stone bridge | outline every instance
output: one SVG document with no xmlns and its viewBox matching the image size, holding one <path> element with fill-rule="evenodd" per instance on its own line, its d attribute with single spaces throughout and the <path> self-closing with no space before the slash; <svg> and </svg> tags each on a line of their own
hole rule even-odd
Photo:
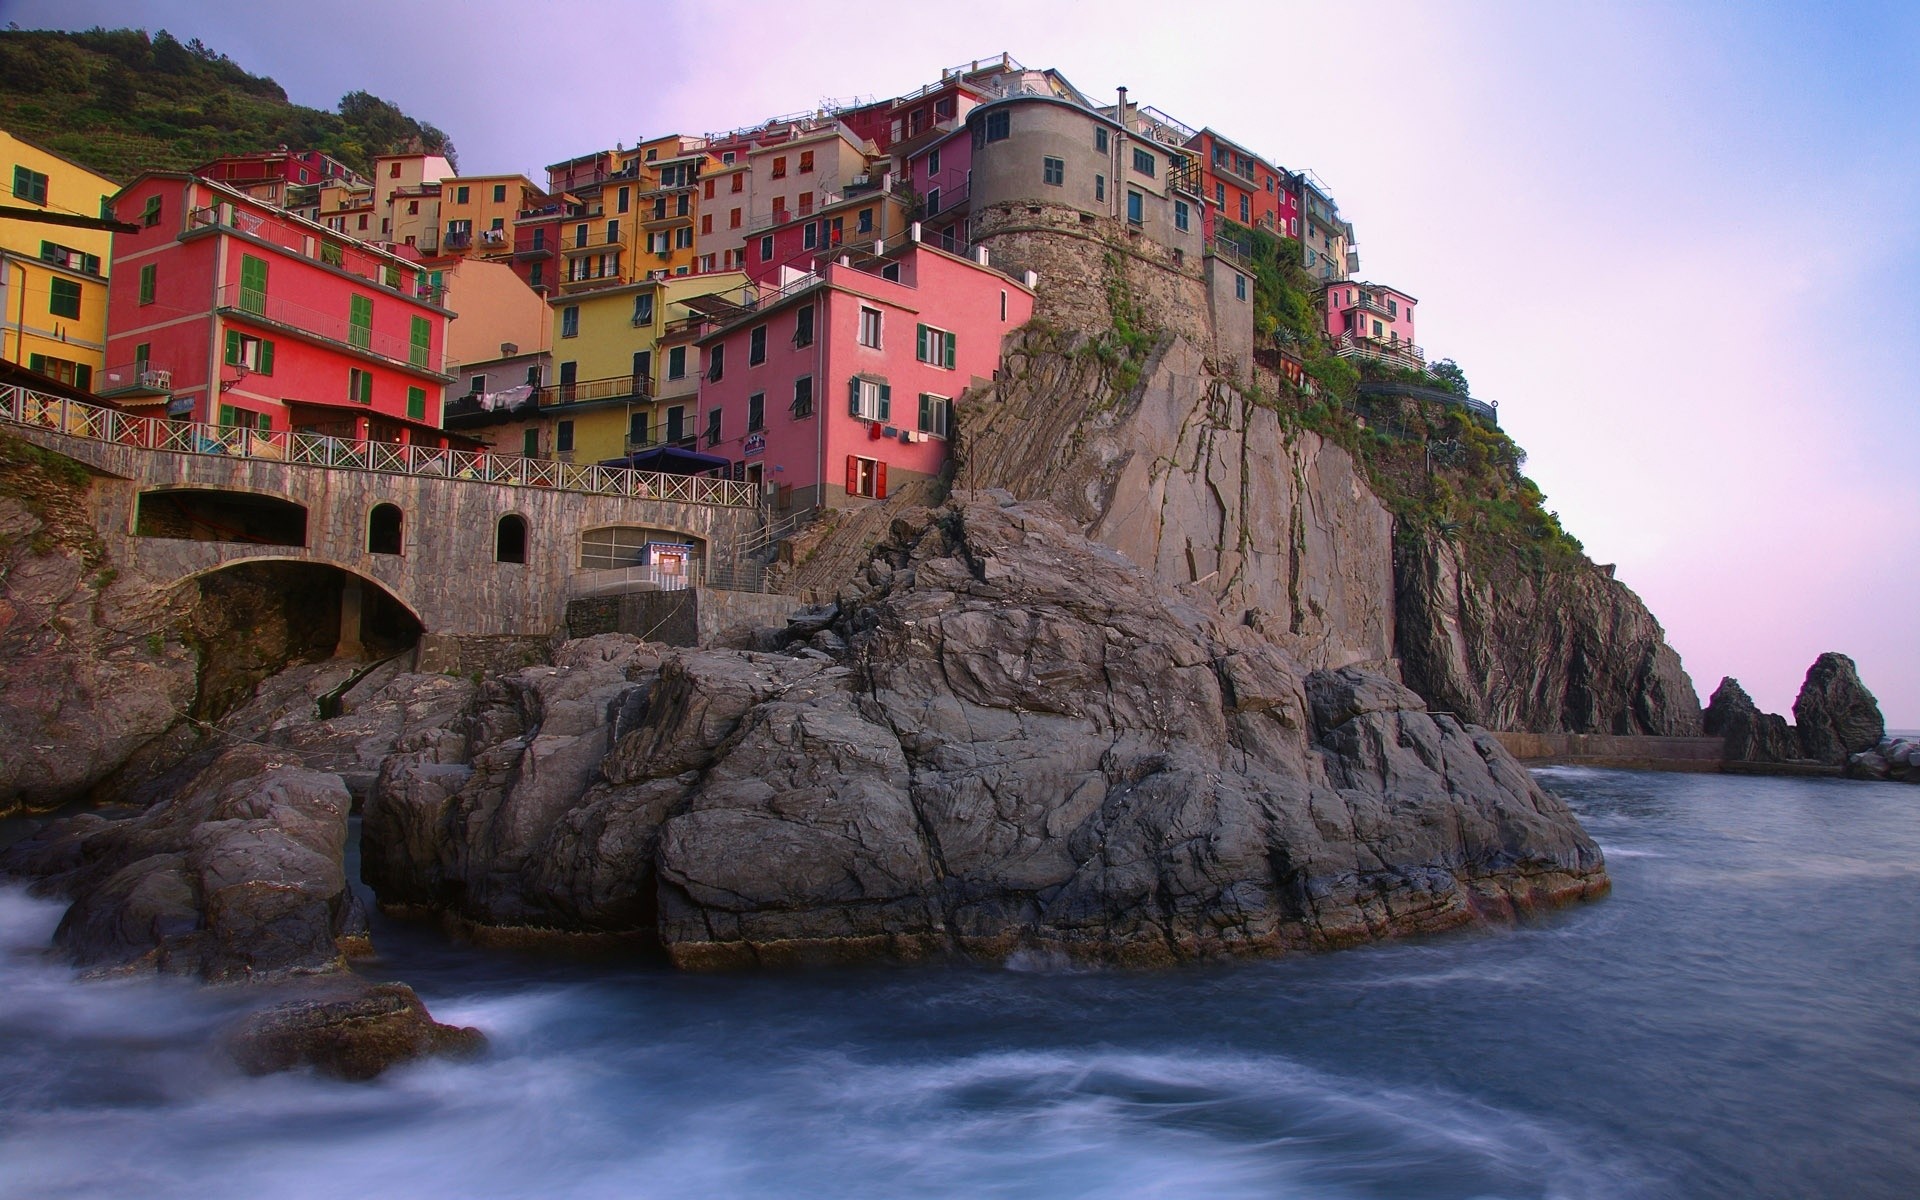
<svg viewBox="0 0 1920 1200">
<path fill-rule="evenodd" d="M 289 561 L 328 565 L 344 572 L 342 648 L 356 646 L 365 581 L 373 582 L 406 609 L 421 627 L 422 669 L 468 669 L 489 659 L 488 646 L 550 637 L 563 630 L 567 601 L 637 572 L 593 570 L 582 554 L 582 534 L 595 530 L 622 529 L 627 546 L 645 538 L 691 546 L 684 572 L 647 582 L 669 586 L 698 584 L 702 570 L 763 529 L 765 517 L 752 484 L 424 447 L 358 442 L 282 431 L 271 434 L 129 414 L 19 387 L 0 388 L 0 428 L 85 465 L 98 475 L 91 492 L 96 522 L 117 568 L 159 588 L 249 561 Z"/>
</svg>

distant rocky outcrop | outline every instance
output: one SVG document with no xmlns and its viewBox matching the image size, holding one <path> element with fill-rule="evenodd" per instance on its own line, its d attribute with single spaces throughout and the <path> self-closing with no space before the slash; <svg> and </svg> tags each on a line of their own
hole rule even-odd
<svg viewBox="0 0 1920 1200">
<path fill-rule="evenodd" d="M 1779 715 L 1762 712 L 1741 685 L 1733 677 L 1724 677 L 1713 694 L 1704 715 L 1703 730 L 1706 736 L 1718 736 L 1724 739 L 1724 757 L 1729 761 L 1755 763 L 1786 763 L 1800 758 L 1799 743 L 1791 726 Z"/>
<path fill-rule="evenodd" d="M 1809 669 L 1793 706 L 1797 734 L 1803 756 L 1826 764 L 1844 764 L 1850 755 L 1874 748 L 1885 735 L 1885 723 L 1876 700 L 1860 680 L 1854 660 L 1843 654 L 1829 652 L 1821 654 Z"/>
<path fill-rule="evenodd" d="M 1849 755 L 1845 771 L 1849 777 L 1870 780 L 1890 780 L 1920 783 L 1920 742 L 1904 737 L 1883 737 L 1872 748 Z"/>
<path fill-rule="evenodd" d="M 440 913 L 491 939 L 585 936 L 655 942 L 685 967 L 1051 949 L 1084 959 L 1142 963 L 1348 945 L 1596 895 L 1608 886 L 1598 848 L 1491 736 L 1430 712 L 1407 688 L 1358 669 L 1310 671 L 1195 589 L 1170 593 L 1125 559 L 1079 536 L 1052 509 L 979 496 L 902 520 L 834 612 L 790 628 L 785 651 L 669 651 L 613 636 L 568 644 L 554 664 L 490 681 L 468 711 L 388 760 L 365 818 L 365 873 L 385 906 Z"/>
</svg>

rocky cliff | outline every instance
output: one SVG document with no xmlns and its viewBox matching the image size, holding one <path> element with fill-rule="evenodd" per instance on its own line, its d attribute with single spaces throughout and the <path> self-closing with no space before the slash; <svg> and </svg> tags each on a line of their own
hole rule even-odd
<svg viewBox="0 0 1920 1200">
<path fill-rule="evenodd" d="M 441 913 L 495 938 L 571 934 L 654 942 L 688 967 L 1048 949 L 1083 958 L 1139 963 L 1331 946 L 1434 929 L 1597 894 L 1607 886 L 1600 854 L 1560 802 L 1540 789 L 1491 737 L 1428 711 L 1411 691 L 1356 668 L 1312 671 L 1193 587 L 1174 593 L 1119 555 L 1082 537 L 1056 511 L 983 496 L 903 519 L 835 611 L 795 625 L 786 652 L 666 651 L 613 637 L 568 644 L 555 664 L 493 681 L 463 713 L 396 746 L 365 815 L 365 872 L 385 905 Z"/>
</svg>

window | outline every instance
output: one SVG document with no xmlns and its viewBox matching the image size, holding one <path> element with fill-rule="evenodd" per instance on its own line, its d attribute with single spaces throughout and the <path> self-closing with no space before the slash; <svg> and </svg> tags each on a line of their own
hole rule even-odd
<svg viewBox="0 0 1920 1200">
<path fill-rule="evenodd" d="M 1144 199 L 1143 194 L 1129 189 L 1127 197 L 1127 219 L 1131 225 L 1138 226 L 1144 224 Z"/>
<path fill-rule="evenodd" d="M 938 174 L 941 168 L 941 151 L 936 147 L 928 152 L 925 162 L 928 177 Z"/>
<path fill-rule="evenodd" d="M 571 452 L 574 448 L 574 422 L 570 419 L 563 419 L 556 422 L 555 443 L 556 452 L 564 453 Z"/>
<path fill-rule="evenodd" d="M 1064 160 L 1051 156 L 1043 158 L 1043 182 L 1049 185 L 1059 186 L 1063 184 L 1064 178 Z"/>
<path fill-rule="evenodd" d="M 922 393 L 919 398 L 919 431 L 927 435 L 944 439 L 949 437 L 951 418 L 951 399 L 940 395 Z"/>
<path fill-rule="evenodd" d="M 880 311 L 862 306 L 859 311 L 858 340 L 860 345 L 873 348 L 881 347 L 882 315 Z"/>
<path fill-rule="evenodd" d="M 675 216 L 690 216 L 691 193 L 682 193 L 676 197 Z"/>
<path fill-rule="evenodd" d="M 1094 144 L 1096 152 L 1104 154 L 1109 152 L 1109 132 L 1104 126 L 1096 126 L 1094 132 Z"/>
<path fill-rule="evenodd" d="M 748 366 L 762 365 L 766 359 L 767 326 L 762 325 L 754 327 L 750 332 L 749 341 Z"/>
<path fill-rule="evenodd" d="M 673 443 L 677 443 L 683 440 L 685 435 L 685 406 L 672 406 L 667 410 L 666 431 L 666 440 Z"/>
<path fill-rule="evenodd" d="M 589 244 L 589 226 L 585 223 L 579 223 L 575 230 L 575 247 L 583 247 Z"/>
<path fill-rule="evenodd" d="M 630 413 L 627 437 L 629 448 L 649 445 L 650 421 L 648 411 Z"/>
<path fill-rule="evenodd" d="M 1190 230 L 1190 212 L 1188 204 L 1184 201 L 1176 200 L 1174 206 L 1174 223 L 1177 230 L 1185 232 Z"/>
<path fill-rule="evenodd" d="M 495 561 L 501 563 L 525 564 L 527 560 L 527 524 L 524 518 L 516 514 L 509 514 L 500 518 L 496 527 L 496 538 Z"/>
<path fill-rule="evenodd" d="M 1002 289 L 999 294 L 1000 306 L 1000 319 L 1004 324 L 1008 319 L 1008 294 L 1006 290 Z"/>
<path fill-rule="evenodd" d="M 735 174 L 732 178 L 730 192 L 735 193 L 743 192 L 744 180 L 744 176 L 740 174 Z"/>
<path fill-rule="evenodd" d="M 619 221 L 616 219 L 612 219 L 607 222 L 606 231 L 606 240 L 608 244 L 613 244 L 618 242 L 619 238 Z"/>
<path fill-rule="evenodd" d="M 703 198 L 709 200 L 715 199 L 716 191 L 717 180 L 710 177 L 704 181 Z"/>
<path fill-rule="evenodd" d="M 546 229 L 544 228 L 536 228 L 533 232 L 531 248 L 536 251 L 544 250 Z"/>
<path fill-rule="evenodd" d="M 358 218 L 357 228 L 362 231 L 369 229 L 369 215 L 362 214 Z"/>
<path fill-rule="evenodd" d="M 892 282 L 899 282 L 901 278 L 901 268 L 899 262 L 892 262 L 883 267 L 881 274 L 882 278 Z"/>
<path fill-rule="evenodd" d="M 569 305 L 562 308 L 561 337 L 566 338 L 577 337 L 579 330 L 579 307 L 575 305 Z"/>
<path fill-rule="evenodd" d="M 399 527 L 403 518 L 395 505 L 375 505 L 367 517 L 367 554 L 372 555 L 397 555 L 399 551 Z"/>
<path fill-rule="evenodd" d="M 408 211 L 409 215 L 417 215 L 419 212 L 419 202 L 416 200 L 408 202 Z"/>
<path fill-rule="evenodd" d="M 218 410 L 218 424 L 227 428 L 243 428 L 265 434 L 271 432 L 271 419 L 269 414 L 255 412 L 223 403 Z"/>
<path fill-rule="evenodd" d="M 1241 194 L 1239 200 L 1240 220 L 1242 224 L 1250 223 L 1250 197 L 1245 194 Z"/>
<path fill-rule="evenodd" d="M 935 187 L 928 192 L 926 203 L 926 213 L 930 216 L 938 212 L 941 204 L 941 188 Z"/>
<path fill-rule="evenodd" d="M 1247 298 L 1247 282 L 1245 276 L 1235 273 L 1235 285 L 1236 299 L 1244 302 Z"/>
<path fill-rule="evenodd" d="M 407 413 L 408 417 L 413 420 L 422 421 L 426 420 L 426 394 L 423 388 L 412 386 L 408 387 Z"/>
<path fill-rule="evenodd" d="M 818 228 L 815 223 L 809 222 L 802 228 L 802 243 L 803 249 L 812 249 L 818 245 Z"/>
<path fill-rule="evenodd" d="M 477 396 L 485 393 L 487 376 L 483 374 L 475 374 L 470 377 L 470 385 L 468 394 Z"/>
<path fill-rule="evenodd" d="M 815 336 L 815 308 L 810 304 L 797 309 L 795 319 L 795 329 L 792 342 L 796 348 L 806 347 L 813 343 Z"/>
<path fill-rule="evenodd" d="M 654 296 L 652 292 L 643 292 L 636 295 L 632 322 L 634 326 L 651 325 L 654 319 Z"/>
<path fill-rule="evenodd" d="M 814 171 L 814 151 L 803 151 L 799 157 L 799 171 L 803 173 Z"/>
<path fill-rule="evenodd" d="M 350 314 L 349 343 L 357 349 L 370 349 L 372 314 L 373 304 L 371 298 L 353 294 L 350 298 Z"/>
<path fill-rule="evenodd" d="M 156 227 L 161 220 L 162 198 L 158 196 L 151 196 L 146 200 L 142 214 L 142 227 Z"/>
<path fill-rule="evenodd" d="M 154 303 L 157 291 L 157 265 L 149 264 L 141 267 L 139 275 L 139 304 L 146 305 Z"/>
<path fill-rule="evenodd" d="M 390 178 L 399 178 L 401 173 L 401 164 L 398 160 L 390 164 Z"/>
<path fill-rule="evenodd" d="M 1136 147 L 1133 152 L 1132 163 L 1134 172 L 1151 177 L 1155 172 L 1155 157 L 1150 151 Z"/>
<path fill-rule="evenodd" d="M 793 399 L 790 406 L 790 410 L 796 419 L 809 418 L 813 412 L 813 381 L 811 376 L 801 376 L 795 380 Z"/>
<path fill-rule="evenodd" d="M 1224 208 L 1226 200 L 1226 196 L 1224 184 L 1216 182 L 1216 194 L 1215 198 L 1217 207 Z"/>
<path fill-rule="evenodd" d="M 694 242 L 694 229 L 690 226 L 682 226 L 674 231 L 674 246 L 679 249 L 688 249 L 692 247 Z"/>
<path fill-rule="evenodd" d="M 774 157 L 770 178 L 777 179 L 785 178 L 787 173 L 787 159 L 783 156 Z"/>
<path fill-rule="evenodd" d="M 702 214 L 701 221 L 701 233 L 704 235 L 711 235 L 714 231 L 714 222 L 712 213 Z"/>
<path fill-rule="evenodd" d="M 772 235 L 762 236 L 760 243 L 760 260 L 764 262 L 771 261 L 774 256 L 774 239 Z"/>
<path fill-rule="evenodd" d="M 855 376 L 850 381 L 850 415 L 863 420 L 886 422 L 890 416 L 890 385 L 870 378 Z"/>
<path fill-rule="evenodd" d="M 752 394 L 748 397 L 747 430 L 751 432 L 763 430 L 765 426 L 764 412 L 765 402 L 765 394 L 758 392 Z"/>
<path fill-rule="evenodd" d="M 917 327 L 916 356 L 919 361 L 950 369 L 954 369 L 956 362 L 956 334 L 920 323 Z"/>
<path fill-rule="evenodd" d="M 228 365 L 243 367 L 249 371 L 264 375 L 272 375 L 274 362 L 274 342 L 244 334 L 234 329 L 227 329 L 225 335 L 224 362 Z"/>
<path fill-rule="evenodd" d="M 425 368 L 429 366 L 431 347 L 431 322 L 426 318 L 415 316 L 410 320 L 409 364 L 415 367 Z"/>
<path fill-rule="evenodd" d="M 1095 200 L 1098 202 L 1104 202 L 1106 198 L 1106 177 L 1102 174 L 1095 174 Z"/>
<path fill-rule="evenodd" d="M 652 365 L 653 353 L 649 350 L 634 352 L 631 362 L 631 376 L 637 394 L 644 396 L 651 393 Z"/>
<path fill-rule="evenodd" d="M 46 375 L 60 382 L 72 385 L 82 390 L 89 390 L 91 383 L 91 369 L 90 365 L 38 354 L 30 354 L 28 366 L 30 370 Z"/>
<path fill-rule="evenodd" d="M 1010 135 L 1010 118 L 1008 113 L 1003 110 L 987 114 L 984 123 L 985 141 L 992 142 L 1007 139 Z"/>
<path fill-rule="evenodd" d="M 705 438 L 706 445 L 710 447 L 716 445 L 721 441 L 722 433 L 722 409 L 717 406 L 708 411 Z"/>
<path fill-rule="evenodd" d="M 849 495 L 861 496 L 882 499 L 886 497 L 886 464 L 877 460 L 850 455 L 847 459 L 846 490 Z"/>
<path fill-rule="evenodd" d="M 729 228 L 741 228 L 743 221 L 743 216 L 741 208 L 734 208 L 730 211 L 729 218 Z"/>
<path fill-rule="evenodd" d="M 258 314 L 264 314 L 268 272 L 268 266 L 265 260 L 249 255 L 242 255 L 241 279 L 237 305 L 242 311 Z"/>
<path fill-rule="evenodd" d="M 496 203 L 504 203 L 506 200 L 506 185 L 502 184 L 496 184 L 493 188 L 493 201 Z"/>
<path fill-rule="evenodd" d="M 523 439 L 522 454 L 527 457 L 536 457 L 539 453 L 539 431 L 535 429 L 528 429 L 523 432 Z"/>
<path fill-rule="evenodd" d="M 351 368 L 349 375 L 349 402 L 365 405 L 371 405 L 373 376 L 370 372 L 357 368 Z"/>
<path fill-rule="evenodd" d="M 685 378 L 687 371 L 687 348 L 683 346 L 669 348 L 667 362 L 667 379 L 674 380 Z"/>
<path fill-rule="evenodd" d="M 857 218 L 857 232 L 864 233 L 871 233 L 874 228 L 874 209 L 870 207 L 859 210 Z"/>
<path fill-rule="evenodd" d="M 469 201 L 470 190 L 468 186 L 457 186 L 455 190 L 455 204 L 467 204 Z"/>
<path fill-rule="evenodd" d="M 709 382 L 719 382 L 724 377 L 725 355 L 725 343 L 716 343 L 710 350 L 706 377 Z"/>
<path fill-rule="evenodd" d="M 144 374 L 148 370 L 151 357 L 151 343 L 141 343 L 136 346 L 134 354 L 136 375 Z"/>
<path fill-rule="evenodd" d="M 536 288 L 544 286 L 544 263 L 534 263 L 530 265 L 529 276 L 529 286 Z"/>
<path fill-rule="evenodd" d="M 13 174 L 13 193 L 16 198 L 28 203 L 44 206 L 48 203 L 48 175 L 33 171 L 24 166 L 16 165 Z"/>
</svg>

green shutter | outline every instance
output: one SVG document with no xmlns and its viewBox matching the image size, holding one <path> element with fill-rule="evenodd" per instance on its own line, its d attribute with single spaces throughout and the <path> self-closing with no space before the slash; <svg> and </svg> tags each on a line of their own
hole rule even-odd
<svg viewBox="0 0 1920 1200">
<path fill-rule="evenodd" d="M 931 427 L 931 412 L 930 395 L 922 392 L 919 396 L 919 411 L 918 428 L 922 431 L 929 431 Z"/>
<path fill-rule="evenodd" d="M 221 426 L 229 427 L 235 424 L 236 412 L 234 406 L 223 404 L 219 406 L 218 422 Z"/>
<path fill-rule="evenodd" d="M 151 343 L 141 343 L 136 346 L 135 353 L 136 371 L 143 372 L 147 370 L 151 357 Z"/>
<path fill-rule="evenodd" d="M 860 381 L 858 377 L 850 379 L 850 404 L 849 411 L 851 416 L 860 417 Z"/>
<path fill-rule="evenodd" d="M 409 418 L 416 420 L 425 420 L 426 394 L 424 389 L 417 387 L 409 387 L 407 409 Z"/>
<path fill-rule="evenodd" d="M 139 303 L 143 305 L 154 303 L 157 287 L 157 266 L 150 264 L 141 267 L 139 278 Z"/>
<path fill-rule="evenodd" d="M 949 332 L 944 335 L 944 366 L 950 369 L 955 368 L 957 360 L 957 339 L 955 334 Z"/>
<path fill-rule="evenodd" d="M 426 318 L 414 316 L 411 323 L 411 339 L 410 362 L 412 366 L 424 368 L 428 366 L 430 354 L 431 324 Z"/>
<path fill-rule="evenodd" d="M 267 375 L 273 375 L 274 349 L 274 342 L 267 340 L 261 340 L 258 358 L 257 373 Z"/>
<path fill-rule="evenodd" d="M 244 311 L 259 314 L 264 313 L 267 286 L 268 268 L 266 261 L 246 254 L 242 259 L 241 270 L 241 285 L 238 306 Z"/>
<path fill-rule="evenodd" d="M 364 350 L 370 347 L 372 312 L 373 305 L 371 298 L 354 294 L 350 299 L 350 345 Z"/>
<path fill-rule="evenodd" d="M 75 371 L 74 386 L 82 391 L 91 391 L 91 377 L 92 367 L 87 364 L 76 364 Z"/>
<path fill-rule="evenodd" d="M 225 331 L 225 356 L 224 360 L 227 365 L 239 365 L 241 361 L 241 335 L 237 330 L 229 329 Z"/>
<path fill-rule="evenodd" d="M 882 383 L 879 389 L 880 394 L 878 416 L 880 421 L 884 423 L 890 419 L 890 385 Z"/>
<path fill-rule="evenodd" d="M 929 349 L 929 328 L 924 324 L 916 324 L 916 356 L 919 361 L 928 362 L 934 361 Z"/>
</svg>

